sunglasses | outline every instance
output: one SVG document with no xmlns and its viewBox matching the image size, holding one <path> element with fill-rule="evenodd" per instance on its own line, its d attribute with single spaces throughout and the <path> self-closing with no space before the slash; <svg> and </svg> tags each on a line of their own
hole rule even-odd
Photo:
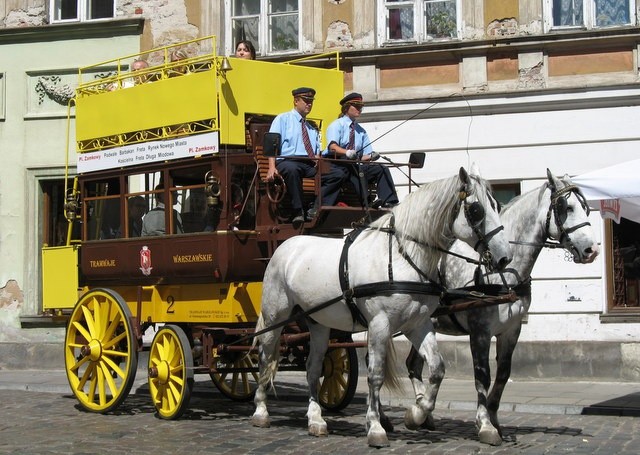
<svg viewBox="0 0 640 455">
<path fill-rule="evenodd" d="M 307 104 L 312 104 L 314 102 L 314 98 L 302 97 L 299 98 L 304 101 Z"/>
</svg>

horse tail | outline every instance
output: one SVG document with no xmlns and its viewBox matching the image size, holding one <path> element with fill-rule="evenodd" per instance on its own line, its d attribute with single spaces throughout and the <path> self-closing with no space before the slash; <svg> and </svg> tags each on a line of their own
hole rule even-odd
<svg viewBox="0 0 640 455">
<path fill-rule="evenodd" d="M 395 346 L 393 341 L 393 337 L 390 337 L 387 342 L 387 356 L 384 369 L 384 378 L 385 376 L 384 386 L 391 392 L 397 395 L 404 395 L 405 390 L 402 383 L 399 378 L 399 374 L 397 366 Z"/>
<path fill-rule="evenodd" d="M 265 387 L 271 386 L 273 390 L 273 382 L 277 372 L 279 361 L 280 352 L 279 347 L 279 343 L 276 343 L 275 348 L 269 351 L 264 351 L 268 347 L 264 344 L 262 344 L 262 355 L 264 355 L 266 359 L 266 368 L 260 368 L 260 372 L 259 383 Z M 255 332 L 258 332 L 266 328 L 266 324 L 262 314 L 261 314 L 256 324 Z M 252 346 L 252 350 L 254 350 L 260 341 L 260 335 L 253 338 Z M 260 366 L 262 366 L 260 360 L 259 361 Z"/>
<path fill-rule="evenodd" d="M 405 392 L 403 383 L 399 380 L 399 374 L 397 366 L 395 346 L 393 342 L 393 337 L 390 337 L 387 342 L 387 354 L 384 369 L 384 387 L 392 393 L 399 395 L 404 395 Z M 369 332 L 367 332 L 367 339 L 369 335 Z"/>
<path fill-rule="evenodd" d="M 264 318 L 263 317 L 261 313 L 257 322 L 255 329 L 255 333 L 257 333 L 261 331 L 265 326 Z M 254 336 L 252 342 L 251 351 L 255 350 L 257 347 L 259 339 L 259 336 Z"/>
</svg>

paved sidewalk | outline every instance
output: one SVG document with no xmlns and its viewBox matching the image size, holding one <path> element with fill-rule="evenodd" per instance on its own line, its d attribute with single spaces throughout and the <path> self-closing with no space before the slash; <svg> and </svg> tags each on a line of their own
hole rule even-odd
<svg viewBox="0 0 640 455">
<path fill-rule="evenodd" d="M 640 383 L 516 381 L 508 384 L 504 393 L 500 409 L 504 412 L 577 415 L 581 414 L 628 416 L 640 416 Z M 70 394 L 70 390 L 64 370 L 0 370 L 0 389 Z M 473 380 L 445 379 L 439 392 L 436 410 L 472 411 L 476 410 L 476 394 Z M 278 399 L 306 402 L 306 380 L 303 372 L 279 372 L 275 383 Z M 413 393 L 409 380 L 404 381 L 404 392 L 401 397 L 392 395 L 385 388 L 382 392 L 382 405 L 387 406 L 407 406 L 413 403 Z M 207 375 L 197 375 L 194 393 L 201 394 L 218 393 Z M 140 394 L 148 393 L 146 371 L 139 368 L 131 393 Z M 367 398 L 367 385 L 365 377 L 360 376 L 354 402 L 365 403 Z"/>
</svg>

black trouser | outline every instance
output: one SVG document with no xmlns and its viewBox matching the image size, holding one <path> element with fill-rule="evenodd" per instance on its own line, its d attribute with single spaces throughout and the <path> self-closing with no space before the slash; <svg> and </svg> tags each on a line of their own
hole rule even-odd
<svg viewBox="0 0 640 455">
<path fill-rule="evenodd" d="M 399 203 L 394 183 L 389 170 L 386 166 L 376 164 L 364 163 L 352 164 L 352 171 L 349 177 L 352 184 L 355 188 L 363 205 L 365 200 L 368 196 L 368 183 L 376 182 L 377 190 L 377 197 L 382 203 L 391 204 L 395 204 Z M 363 173 L 362 180 L 359 175 L 359 172 Z"/>
<path fill-rule="evenodd" d="M 334 162 L 330 162 L 330 167 L 328 172 L 322 174 L 321 195 L 321 205 L 331 206 L 335 205 L 343 185 L 348 179 L 352 171 L 352 164 L 345 164 Z"/>
<path fill-rule="evenodd" d="M 286 185 L 287 191 L 291 198 L 292 207 L 295 212 L 299 212 L 304 210 L 303 203 L 303 189 L 302 178 L 313 178 L 316 174 L 316 169 L 315 162 L 311 160 L 282 159 L 276 163 L 276 167 L 279 173 L 282 177 Z"/>
</svg>

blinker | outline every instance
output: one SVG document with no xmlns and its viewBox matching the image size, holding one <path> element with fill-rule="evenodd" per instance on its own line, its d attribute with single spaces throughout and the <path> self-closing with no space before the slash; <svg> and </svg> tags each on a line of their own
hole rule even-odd
<svg viewBox="0 0 640 455">
<path fill-rule="evenodd" d="M 554 211 L 557 221 L 561 225 L 563 225 L 567 218 L 568 214 L 568 202 L 566 198 L 560 195 L 555 201 Z"/>
<path fill-rule="evenodd" d="M 485 218 L 485 208 L 477 201 L 470 204 L 467 209 L 468 213 L 469 222 L 474 226 L 480 225 Z"/>
</svg>

